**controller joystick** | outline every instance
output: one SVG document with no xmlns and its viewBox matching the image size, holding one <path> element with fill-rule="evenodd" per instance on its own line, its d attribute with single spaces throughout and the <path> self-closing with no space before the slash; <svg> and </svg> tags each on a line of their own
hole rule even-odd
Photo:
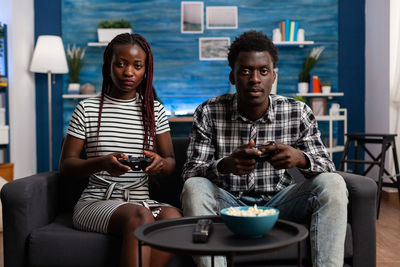
<svg viewBox="0 0 400 267">
<path fill-rule="evenodd" d="M 269 158 L 276 154 L 278 152 L 276 151 L 263 152 L 262 149 L 268 146 L 275 145 L 275 142 L 273 141 L 269 141 L 267 144 L 259 145 L 254 146 L 254 147 L 262 152 L 262 154 L 258 157 L 256 159 L 257 162 L 263 162 L 269 160 Z"/>
<path fill-rule="evenodd" d="M 152 162 L 152 159 L 149 157 L 137 157 L 129 156 L 125 156 L 118 159 L 119 162 L 130 167 L 132 171 L 144 171 L 148 165 L 149 166 Z"/>
</svg>

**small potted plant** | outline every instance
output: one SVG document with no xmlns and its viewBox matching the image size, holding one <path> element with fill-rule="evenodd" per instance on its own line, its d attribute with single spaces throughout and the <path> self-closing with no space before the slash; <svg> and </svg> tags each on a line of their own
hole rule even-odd
<svg viewBox="0 0 400 267">
<path fill-rule="evenodd" d="M 98 35 L 98 41 L 101 42 L 110 42 L 113 38 L 119 34 L 124 33 L 131 33 L 132 29 L 131 25 L 128 21 L 124 19 L 113 21 L 115 20 L 103 20 L 99 23 L 97 31 Z"/>
<path fill-rule="evenodd" d="M 320 56 L 320 55 L 325 48 L 324 46 L 320 46 L 318 47 L 314 47 L 307 55 L 304 63 L 303 68 L 299 75 L 299 79 L 298 88 L 299 93 L 307 93 L 309 88 L 310 72 L 317 62 Z"/>
<path fill-rule="evenodd" d="M 72 94 L 79 93 L 80 84 L 79 79 L 79 74 L 83 64 L 83 61 L 85 53 L 85 49 L 77 46 L 74 44 L 71 49 L 70 45 L 67 46 L 67 60 L 69 68 L 69 80 L 68 93 Z"/>
<path fill-rule="evenodd" d="M 331 91 L 331 82 L 327 81 L 325 81 L 321 83 L 322 93 L 330 93 Z"/>
</svg>

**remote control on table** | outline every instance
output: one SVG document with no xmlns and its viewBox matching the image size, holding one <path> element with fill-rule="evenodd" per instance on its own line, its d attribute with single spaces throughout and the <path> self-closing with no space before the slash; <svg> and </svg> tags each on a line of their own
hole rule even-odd
<svg viewBox="0 0 400 267">
<path fill-rule="evenodd" d="M 208 238 L 211 233 L 212 229 L 212 220 L 210 219 L 199 219 L 196 224 L 192 234 L 193 240 L 193 242 L 198 243 L 203 243 L 207 242 Z"/>
</svg>

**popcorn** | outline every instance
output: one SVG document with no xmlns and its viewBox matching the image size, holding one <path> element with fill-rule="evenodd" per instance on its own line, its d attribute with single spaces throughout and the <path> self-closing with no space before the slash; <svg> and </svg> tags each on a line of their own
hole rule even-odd
<svg viewBox="0 0 400 267">
<path fill-rule="evenodd" d="M 227 209 L 227 214 L 233 216 L 245 216 L 249 217 L 264 216 L 275 214 L 277 212 L 273 209 L 258 209 L 257 205 L 255 203 L 254 207 L 250 207 L 246 210 L 240 210 L 236 208 L 231 207 Z"/>
</svg>

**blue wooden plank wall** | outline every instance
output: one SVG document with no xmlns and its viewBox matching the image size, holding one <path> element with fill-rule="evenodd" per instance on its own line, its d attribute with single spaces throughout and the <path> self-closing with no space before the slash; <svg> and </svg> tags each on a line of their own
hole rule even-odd
<svg viewBox="0 0 400 267">
<path fill-rule="evenodd" d="M 181 9 L 181 1 L 165 0 L 134 1 L 122 0 L 117 1 L 105 0 L 62 0 L 62 34 L 64 45 L 75 44 L 86 47 L 88 42 L 97 42 L 97 26 L 100 20 L 125 18 L 132 24 L 134 32 L 142 34 L 149 42 L 153 50 L 155 61 L 155 73 L 154 84 L 158 94 L 168 111 L 181 112 L 193 112 L 197 105 L 210 97 L 231 91 L 228 77 L 230 69 L 226 60 L 218 61 L 200 61 L 198 54 L 198 37 L 230 37 L 232 42 L 235 37 L 248 30 L 262 31 L 272 38 L 272 30 L 278 27 L 280 21 L 287 19 L 299 21 L 299 28 L 305 28 L 306 40 L 314 40 L 317 45 L 322 45 L 326 48 L 313 71 L 317 75 L 323 80 L 332 81 L 333 91 L 342 91 L 338 86 L 338 0 L 254 0 L 250 1 L 230 0 L 224 0 L 204 1 L 204 22 L 206 22 L 206 6 L 238 6 L 238 29 L 220 29 L 208 30 L 205 25 L 203 34 L 184 34 L 180 33 Z M 303 48 L 295 47 L 279 47 L 279 58 L 278 66 L 279 70 L 278 95 L 293 96 L 297 91 L 298 75 L 302 67 L 306 53 L 313 47 L 307 46 Z M 104 48 L 98 47 L 87 47 L 85 61 L 80 77 L 81 84 L 88 82 L 96 86 L 96 91 L 100 91 L 102 79 L 101 75 L 102 55 Z M 63 110 L 64 132 L 67 126 L 72 112 L 78 100 L 63 99 Z M 64 75 L 64 93 L 67 93 L 67 75 Z"/>
</svg>

